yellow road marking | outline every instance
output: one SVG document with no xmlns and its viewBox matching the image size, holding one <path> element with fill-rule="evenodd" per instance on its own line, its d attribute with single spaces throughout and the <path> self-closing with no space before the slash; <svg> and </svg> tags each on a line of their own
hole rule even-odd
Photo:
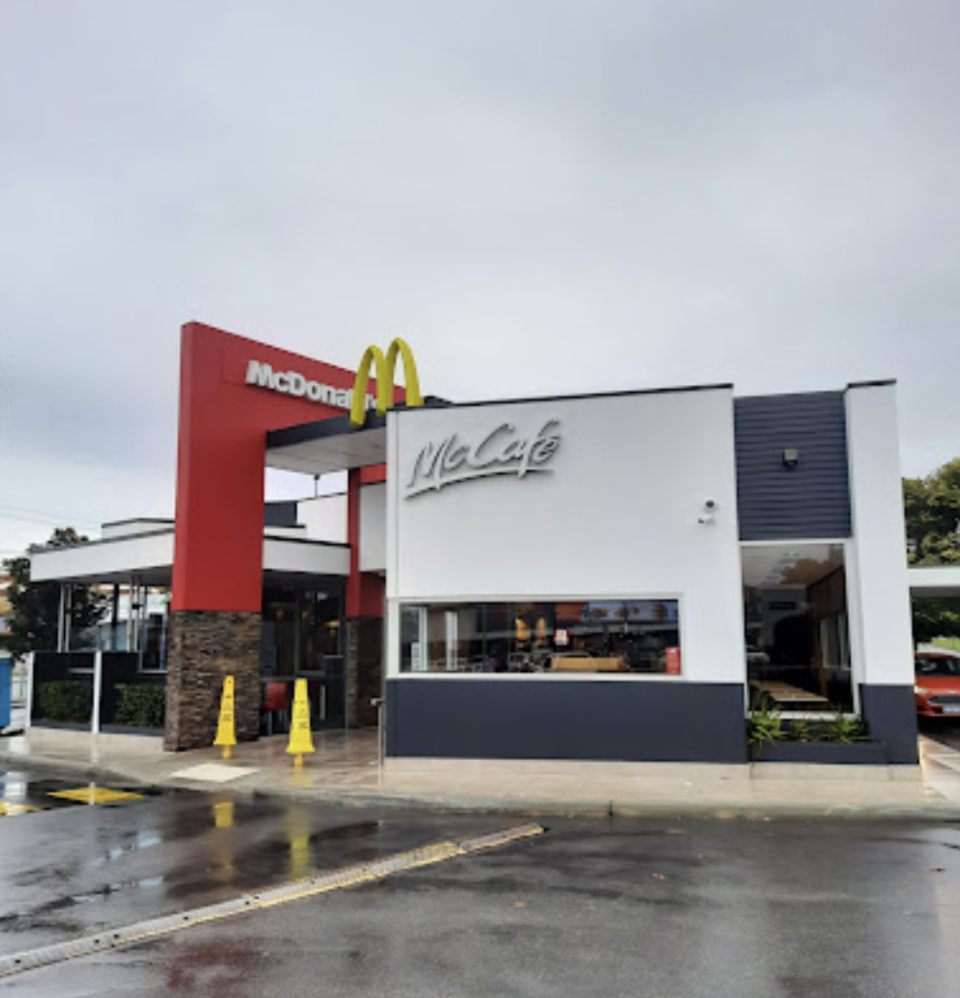
<svg viewBox="0 0 960 998">
<path fill-rule="evenodd" d="M 38 808 L 20 804 L 0 801 L 0 816 L 14 816 L 28 813 L 37 812 Z"/>
<path fill-rule="evenodd" d="M 33 951 L 0 957 L 0 978 L 102 951 L 118 948 L 186 929 L 336 890 L 378 881 L 399 873 L 505 845 L 526 838 L 543 834 L 544 829 L 535 823 L 456 842 L 445 841 L 353 866 L 319 874 L 314 877 L 249 894 L 224 902 L 148 921 Z"/>
<path fill-rule="evenodd" d="M 336 881 L 332 881 L 316 878 L 292 884 L 280 896 L 266 897 L 254 895 L 251 906 L 257 908 L 267 908 L 323 893 L 377 881 L 395 873 L 435 864 L 468 853 L 456 842 L 441 842 L 405 853 L 396 854 L 389 858 L 389 869 L 384 862 L 365 864 L 343 871 Z"/>
<path fill-rule="evenodd" d="M 122 800 L 136 800 L 145 799 L 143 795 L 121 791 L 117 791 L 102 787 L 94 786 L 90 786 L 71 790 L 52 792 L 48 796 L 60 798 L 93 805 L 111 803 Z"/>
</svg>

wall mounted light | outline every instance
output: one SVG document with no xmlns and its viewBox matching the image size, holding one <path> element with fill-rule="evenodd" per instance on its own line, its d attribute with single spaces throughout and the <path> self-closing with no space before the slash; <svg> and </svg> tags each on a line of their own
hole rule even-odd
<svg viewBox="0 0 960 998">
<path fill-rule="evenodd" d="M 799 464 L 800 452 L 798 448 L 785 448 L 782 453 L 782 462 L 785 468 L 794 468 Z"/>
</svg>

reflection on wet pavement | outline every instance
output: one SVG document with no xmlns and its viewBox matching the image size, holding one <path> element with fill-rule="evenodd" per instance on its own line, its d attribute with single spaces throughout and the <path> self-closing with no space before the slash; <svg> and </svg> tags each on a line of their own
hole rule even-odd
<svg viewBox="0 0 960 998">
<path fill-rule="evenodd" d="M 802 998 L 871 998 L 954 994 L 959 976 L 960 828 L 915 822 L 795 821 L 554 820 L 548 836 L 514 847 L 411 872 L 376 883 L 240 916 L 228 924 L 212 922 L 119 951 L 11 978 L 17 998 L 76 998 L 107 992 L 128 995 L 180 994 L 260 998 L 321 993 L 332 998 L 471 995 L 656 995 L 660 998 Z M 309 849 L 333 850 L 337 842 L 382 842 L 408 823 L 431 840 L 457 816 L 390 813 L 385 816 L 316 807 L 294 815 L 276 808 L 252 837 L 265 849 L 283 839 L 288 861 L 297 855 L 307 831 Z M 242 821 L 255 802 L 235 801 L 233 828 L 215 827 L 216 801 L 178 801 L 180 827 L 205 820 L 209 835 L 242 836 Z M 134 817 L 130 809 L 112 812 L 113 819 Z"/>
<path fill-rule="evenodd" d="M 270 798 L 180 790 L 160 792 L 126 787 L 100 788 L 135 792 L 144 799 L 125 799 L 93 806 L 49 794 L 81 789 L 75 780 L 59 780 L 26 772 L 0 774 L 0 793 L 8 800 L 41 806 L 42 810 L 0 826 L 0 954 L 22 951 L 93 931 L 229 899 L 244 893 L 414 848 L 441 834 L 478 833 L 497 826 L 494 818 L 482 816 L 381 816 L 366 809 L 329 807 Z M 90 794 L 73 795 L 86 801 Z"/>
</svg>

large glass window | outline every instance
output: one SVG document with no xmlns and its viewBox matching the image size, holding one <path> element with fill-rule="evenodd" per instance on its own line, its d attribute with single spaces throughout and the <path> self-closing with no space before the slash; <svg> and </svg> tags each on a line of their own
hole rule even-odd
<svg viewBox="0 0 960 998">
<path fill-rule="evenodd" d="M 748 674 L 754 706 L 768 703 L 784 711 L 798 712 L 823 711 L 832 709 L 853 710 L 843 546 L 839 544 L 744 545 L 742 553 Z"/>
<path fill-rule="evenodd" d="M 340 660 L 341 652 L 340 619 L 342 607 L 341 587 L 335 583 L 326 591 L 272 585 L 264 589 L 262 621 L 261 673 L 265 675 L 282 675 L 309 674 L 328 670 L 332 659 Z"/>
<path fill-rule="evenodd" d="M 401 611 L 401 670 L 405 672 L 489 672 L 558 673 L 572 672 L 681 673 L 679 609 L 677 600 L 599 600 L 595 601 L 404 605 Z"/>
</svg>

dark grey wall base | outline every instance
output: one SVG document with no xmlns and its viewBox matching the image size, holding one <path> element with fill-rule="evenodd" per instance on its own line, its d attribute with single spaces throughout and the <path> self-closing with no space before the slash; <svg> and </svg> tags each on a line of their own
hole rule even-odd
<svg viewBox="0 0 960 998">
<path fill-rule="evenodd" d="M 346 623 L 346 683 L 345 727 L 352 728 L 374 726 L 378 723 L 378 710 L 371 702 L 382 695 L 382 671 L 383 625 L 382 618 L 350 618 Z"/>
<path fill-rule="evenodd" d="M 915 692 L 912 686 L 882 686 L 861 684 L 859 688 L 862 716 L 873 739 L 885 742 L 888 760 L 892 764 L 915 764 L 919 761 L 917 743 L 918 735 Z"/>
<path fill-rule="evenodd" d="M 390 680 L 387 684 L 387 755 L 400 757 L 699 762 L 704 763 L 747 763 L 743 685 L 676 682 L 566 681 L 546 677 L 531 680 L 480 680 L 451 678 Z"/>
<path fill-rule="evenodd" d="M 871 741 L 862 743 L 850 743 L 783 742 L 764 745 L 760 751 L 757 746 L 751 746 L 751 758 L 757 762 L 850 765 L 874 765 L 885 766 L 889 762 L 884 743 Z"/>
</svg>

